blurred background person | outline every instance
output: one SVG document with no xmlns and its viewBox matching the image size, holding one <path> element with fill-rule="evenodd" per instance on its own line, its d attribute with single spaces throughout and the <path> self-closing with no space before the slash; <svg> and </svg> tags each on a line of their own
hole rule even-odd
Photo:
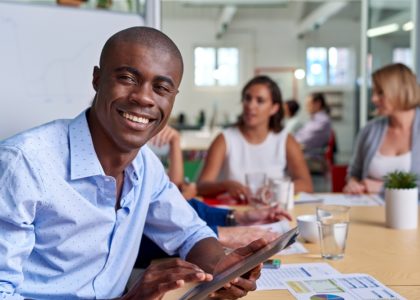
<svg viewBox="0 0 420 300">
<path fill-rule="evenodd" d="M 275 82 L 267 76 L 257 76 L 250 80 L 244 87 L 241 94 L 242 113 L 237 124 L 233 127 L 228 128 L 218 135 L 211 145 L 198 181 L 198 190 L 201 195 L 211 197 L 217 196 L 223 193 L 228 193 L 230 197 L 238 201 L 249 199 L 250 193 L 245 184 L 245 173 L 261 172 L 266 173 L 269 178 L 277 178 L 289 175 L 294 183 L 296 192 L 312 192 L 312 182 L 299 145 L 292 136 L 287 133 L 282 127 L 283 111 L 281 91 Z"/>
<path fill-rule="evenodd" d="M 283 104 L 285 121 L 284 128 L 288 133 L 294 134 L 302 127 L 302 123 L 299 117 L 298 118 L 298 114 L 300 107 L 299 103 L 294 99 L 290 99 L 290 100 L 285 101 L 284 106 Z"/>
<path fill-rule="evenodd" d="M 369 122 L 358 135 L 356 145 L 348 171 L 348 181 L 344 189 L 345 192 L 358 194 L 363 193 L 379 193 L 383 188 L 383 177 L 390 172 L 398 170 L 403 171 L 410 171 L 420 176 L 420 96 L 415 74 L 405 65 L 398 63 L 385 66 L 372 74 L 373 89 L 372 94 L 372 101 L 375 106 L 378 117 Z M 416 183 L 419 187 L 420 182 Z"/>
<path fill-rule="evenodd" d="M 254 208 L 239 211 L 231 209 L 212 207 L 194 198 L 197 194 L 195 183 L 184 182 L 183 159 L 181 145 L 181 138 L 179 132 L 168 125 L 149 141 L 148 146 L 163 160 L 167 160 L 166 165 L 168 175 L 172 183 L 176 185 L 197 213 L 218 236 L 219 241 L 226 247 L 234 249 L 248 244 L 247 241 L 251 242 L 263 236 L 268 242 L 277 237 L 279 233 L 273 232 L 269 229 L 249 226 L 275 222 L 281 220 L 291 220 L 291 216 L 279 207 L 270 207 Z M 151 240 L 147 236 L 143 235 L 139 253 L 142 253 L 138 257 L 135 264 L 135 268 L 146 268 L 152 260 L 159 258 L 167 257 L 169 256 Z"/>
<path fill-rule="evenodd" d="M 319 149 L 323 149 L 327 146 L 330 136 L 332 127 L 329 112 L 330 110 L 323 93 L 311 93 L 306 100 L 306 108 L 311 118 L 296 132 L 295 137 L 296 141 L 301 144 L 304 153 L 312 153 L 316 154 L 319 153 Z"/>
</svg>

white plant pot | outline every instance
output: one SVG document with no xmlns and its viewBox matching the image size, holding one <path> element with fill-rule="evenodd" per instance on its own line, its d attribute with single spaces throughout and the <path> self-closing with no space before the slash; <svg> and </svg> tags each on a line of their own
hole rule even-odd
<svg viewBox="0 0 420 300">
<path fill-rule="evenodd" d="M 417 228 L 418 224 L 418 188 L 414 188 L 412 189 L 385 189 L 385 199 L 386 221 L 386 226 L 390 228 L 397 229 L 413 229 Z"/>
</svg>

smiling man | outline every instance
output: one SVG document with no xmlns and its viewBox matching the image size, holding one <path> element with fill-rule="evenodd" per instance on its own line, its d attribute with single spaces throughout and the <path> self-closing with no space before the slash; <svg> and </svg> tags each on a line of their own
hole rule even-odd
<svg viewBox="0 0 420 300">
<path fill-rule="evenodd" d="M 167 291 L 181 287 L 186 282 L 210 281 L 215 269 L 248 255 L 265 245 L 265 241 L 257 241 L 227 257 L 213 233 L 184 200 L 175 185 L 170 182 L 158 158 L 144 144 L 164 127 L 170 114 L 182 78 L 183 66 L 181 54 L 173 42 L 164 34 L 154 29 L 145 27 L 133 27 L 117 33 L 106 42 L 101 54 L 99 67 L 94 67 L 93 84 L 96 94 L 92 106 L 72 120 L 57 120 L 22 133 L 0 143 L 0 299 L 108 299 L 112 298 L 131 299 L 160 299 Z M 179 254 L 182 259 L 155 264 L 148 268 L 131 291 L 122 294 L 135 261 L 143 232 L 169 254 Z M 232 299 L 240 297 L 253 289 L 261 268 L 256 268 L 244 278 L 240 278 L 212 296 Z"/>
</svg>

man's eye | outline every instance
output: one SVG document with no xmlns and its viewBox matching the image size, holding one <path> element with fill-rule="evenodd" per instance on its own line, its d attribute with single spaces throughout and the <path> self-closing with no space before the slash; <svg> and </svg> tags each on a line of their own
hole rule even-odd
<svg viewBox="0 0 420 300">
<path fill-rule="evenodd" d="M 156 85 L 155 88 L 157 92 L 162 93 L 171 93 L 171 89 L 166 86 L 162 85 Z"/>
<path fill-rule="evenodd" d="M 132 76 L 126 75 L 121 75 L 118 77 L 119 79 L 120 80 L 131 83 L 136 83 L 136 81 Z"/>
</svg>

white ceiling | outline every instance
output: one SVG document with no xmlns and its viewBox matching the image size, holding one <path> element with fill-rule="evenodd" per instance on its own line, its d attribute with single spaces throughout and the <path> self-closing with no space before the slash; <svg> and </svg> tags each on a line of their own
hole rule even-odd
<svg viewBox="0 0 420 300">
<path fill-rule="evenodd" d="M 340 0 L 336 1 L 328 0 L 323 1 L 277 0 L 184 0 L 162 0 L 162 14 L 163 18 L 194 18 L 217 19 L 225 5 L 234 5 L 238 8 L 234 18 L 272 19 L 270 18 L 293 19 L 299 21 L 304 18 L 323 4 L 334 2 L 343 2 L 347 4 L 345 8 L 337 14 L 337 17 L 356 20 L 360 20 L 360 0 Z"/>
</svg>

